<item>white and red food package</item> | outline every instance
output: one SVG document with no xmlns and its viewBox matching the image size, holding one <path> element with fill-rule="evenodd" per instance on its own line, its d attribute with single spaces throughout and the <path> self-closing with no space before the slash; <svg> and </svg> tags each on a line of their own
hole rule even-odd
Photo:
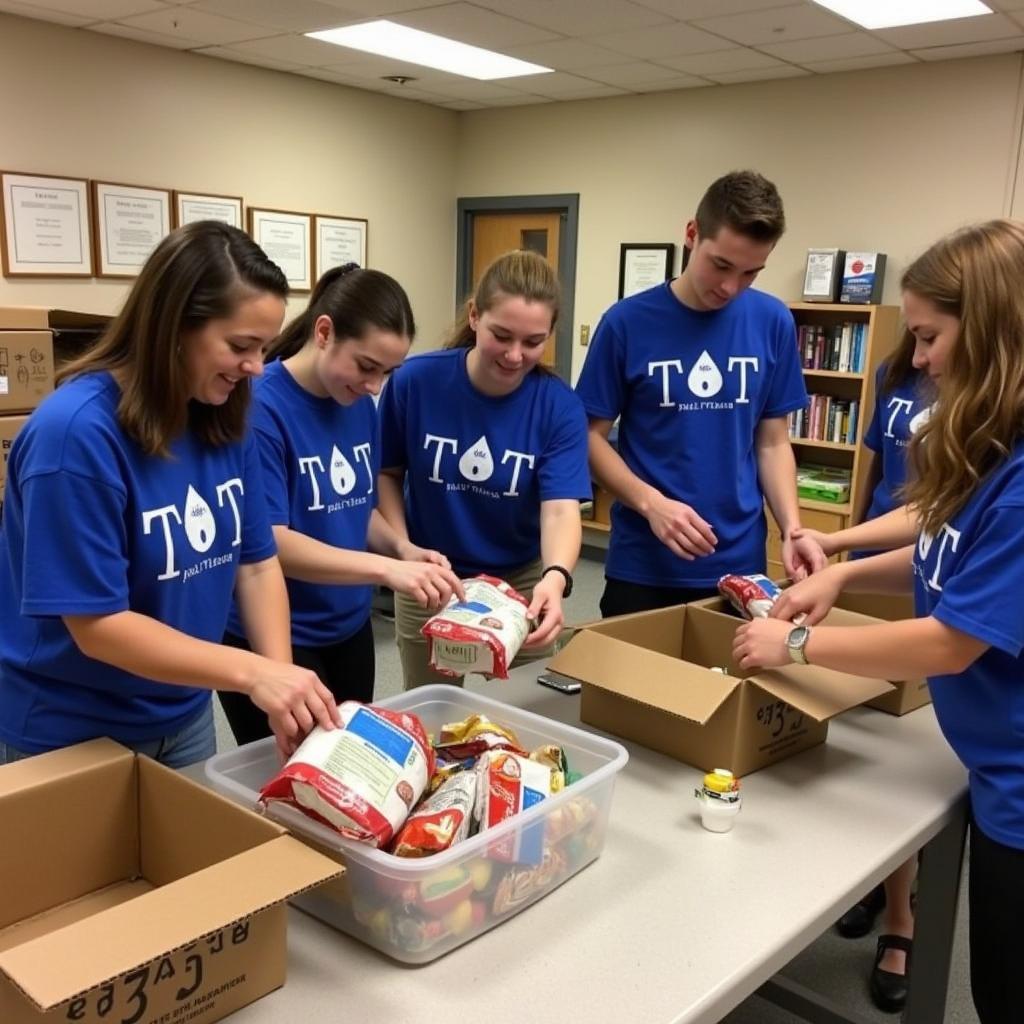
<svg viewBox="0 0 1024 1024">
<path fill-rule="evenodd" d="M 718 590 L 744 618 L 751 620 L 755 618 L 767 618 L 775 602 L 781 594 L 780 588 L 767 577 L 761 574 L 742 575 L 728 574 L 718 580 Z"/>
<path fill-rule="evenodd" d="M 493 577 L 483 575 L 464 581 L 465 601 L 453 596 L 446 607 L 427 621 L 420 632 L 428 640 L 430 666 L 446 676 L 459 677 L 474 671 L 490 678 L 508 679 L 508 670 L 530 630 L 527 600 L 507 583 Z"/>
<path fill-rule="evenodd" d="M 479 831 L 483 832 L 528 809 L 551 795 L 551 770 L 548 766 L 507 750 L 491 750 L 481 756 L 477 762 L 476 771 L 478 775 L 476 813 Z M 545 827 L 542 820 L 532 826 L 519 830 L 488 846 L 488 856 L 495 860 L 518 863 L 539 864 L 543 856 Z"/>
<path fill-rule="evenodd" d="M 261 789 L 260 800 L 265 805 L 282 800 L 347 837 L 381 848 L 389 843 L 425 790 L 435 767 L 435 755 L 420 719 L 416 715 L 346 701 L 338 707 L 344 725 L 328 732 L 317 725 L 278 774 Z"/>
<path fill-rule="evenodd" d="M 477 788 L 477 776 L 474 770 L 462 770 L 451 775 L 411 813 L 397 835 L 392 852 L 399 857 L 425 857 L 443 851 L 467 838 L 472 824 Z"/>
</svg>

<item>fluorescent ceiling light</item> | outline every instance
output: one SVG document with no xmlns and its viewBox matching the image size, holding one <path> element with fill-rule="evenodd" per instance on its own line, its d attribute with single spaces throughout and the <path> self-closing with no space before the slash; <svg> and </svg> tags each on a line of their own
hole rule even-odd
<svg viewBox="0 0 1024 1024">
<path fill-rule="evenodd" d="M 385 20 L 379 20 L 345 27 L 308 33 L 309 37 L 337 45 L 396 59 L 479 80 L 493 80 L 548 72 L 552 69 Z"/>
<path fill-rule="evenodd" d="M 978 0 L 813 0 L 819 5 L 869 30 L 927 23 L 970 17 L 992 13 L 992 9 Z"/>
</svg>

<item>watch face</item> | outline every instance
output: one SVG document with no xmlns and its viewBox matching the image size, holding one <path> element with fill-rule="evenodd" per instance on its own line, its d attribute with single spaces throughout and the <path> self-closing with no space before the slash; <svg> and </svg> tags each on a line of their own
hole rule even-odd
<svg viewBox="0 0 1024 1024">
<path fill-rule="evenodd" d="M 787 646 L 795 648 L 799 648 L 806 641 L 809 630 L 807 626 L 800 626 L 795 628 L 788 634 L 787 641 Z"/>
</svg>

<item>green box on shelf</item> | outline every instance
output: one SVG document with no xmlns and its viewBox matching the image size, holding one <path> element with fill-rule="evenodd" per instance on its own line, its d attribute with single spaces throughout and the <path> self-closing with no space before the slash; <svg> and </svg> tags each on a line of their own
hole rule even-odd
<svg viewBox="0 0 1024 1024">
<path fill-rule="evenodd" d="M 798 497 L 841 504 L 847 502 L 850 496 L 851 476 L 849 470 L 817 465 L 804 465 L 797 468 Z"/>
</svg>

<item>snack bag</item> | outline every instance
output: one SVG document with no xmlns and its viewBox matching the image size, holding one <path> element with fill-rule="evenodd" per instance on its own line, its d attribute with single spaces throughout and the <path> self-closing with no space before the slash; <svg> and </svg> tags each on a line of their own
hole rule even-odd
<svg viewBox="0 0 1024 1024">
<path fill-rule="evenodd" d="M 507 583 L 492 577 L 481 575 L 464 582 L 465 600 L 460 602 L 454 595 L 445 608 L 426 622 L 421 631 L 428 641 L 430 665 L 438 672 L 453 677 L 460 677 L 471 672 L 479 672 L 489 678 L 508 679 L 508 669 L 530 630 L 527 614 L 528 601 Z"/>
<path fill-rule="evenodd" d="M 469 833 L 476 796 L 477 776 L 474 771 L 461 771 L 449 777 L 411 813 L 399 832 L 392 852 L 398 857 L 423 857 L 445 850 L 466 838 Z"/>
<path fill-rule="evenodd" d="M 718 580 L 718 590 L 745 619 L 766 618 L 775 602 L 781 594 L 780 588 L 766 576 L 759 574 L 745 575 L 727 574 Z"/>
<path fill-rule="evenodd" d="M 259 798 L 264 805 L 282 800 L 347 837 L 378 847 L 386 846 L 423 793 L 434 770 L 435 757 L 423 725 L 417 716 L 347 701 L 339 706 L 343 726 L 330 732 L 316 726 L 279 773 L 263 787 Z"/>
<path fill-rule="evenodd" d="M 495 750 L 483 754 L 477 764 L 478 782 L 476 813 L 480 832 L 484 831 L 529 808 L 551 795 L 551 769 L 546 765 L 509 751 Z M 543 855 L 544 837 L 544 822 L 542 821 L 494 843 L 488 849 L 488 856 L 496 860 L 520 863 L 539 864 Z"/>
<path fill-rule="evenodd" d="M 461 721 L 444 724 L 434 745 L 439 757 L 460 759 L 476 757 L 490 749 L 508 749 L 523 753 L 519 739 L 512 729 L 490 721 L 484 714 L 474 714 Z"/>
</svg>

